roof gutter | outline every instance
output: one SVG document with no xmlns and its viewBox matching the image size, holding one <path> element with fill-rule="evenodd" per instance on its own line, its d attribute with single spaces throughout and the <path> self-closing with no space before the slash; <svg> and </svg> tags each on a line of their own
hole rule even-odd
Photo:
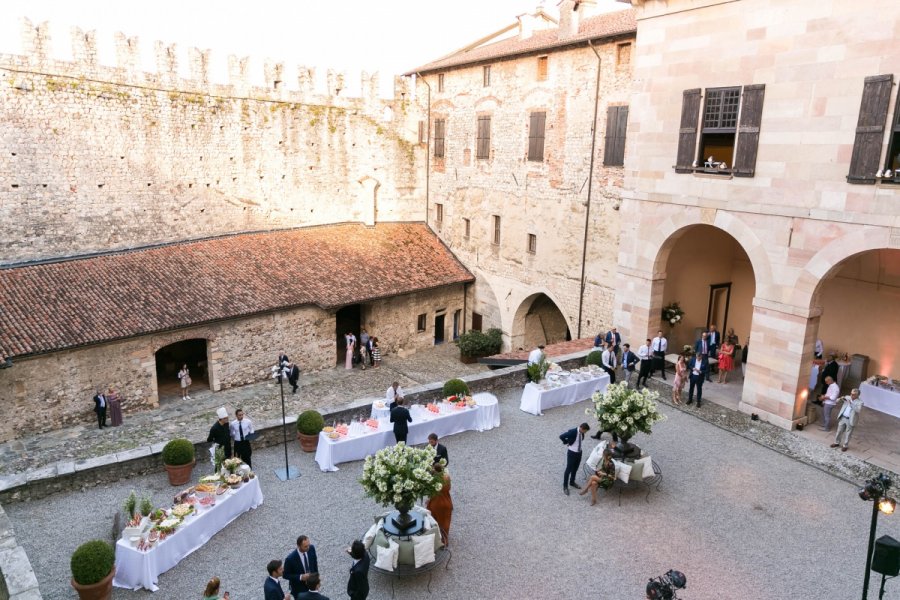
<svg viewBox="0 0 900 600">
<path fill-rule="evenodd" d="M 421 78 L 427 89 L 427 128 L 426 151 L 426 182 L 425 199 L 426 205 L 425 220 L 428 226 L 430 205 L 430 182 L 431 130 L 431 88 L 424 76 L 416 73 L 417 80 Z"/>
<path fill-rule="evenodd" d="M 588 45 L 597 58 L 597 69 L 593 119 L 591 129 L 591 153 L 589 167 L 585 220 L 581 266 L 581 273 L 579 299 L 577 334 L 579 340 L 582 336 L 582 326 L 584 295 L 586 284 L 586 257 L 589 229 L 593 173 L 594 169 L 598 111 L 602 61 L 600 55 L 589 39 Z"/>
</svg>

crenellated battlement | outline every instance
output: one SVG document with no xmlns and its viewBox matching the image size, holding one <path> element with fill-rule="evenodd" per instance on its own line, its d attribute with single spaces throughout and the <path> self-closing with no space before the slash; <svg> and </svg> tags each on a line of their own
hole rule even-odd
<svg viewBox="0 0 900 600">
<path fill-rule="evenodd" d="M 147 72 L 142 68 L 140 39 L 136 36 L 129 37 L 120 32 L 114 34 L 116 64 L 112 66 L 100 64 L 95 31 L 85 31 L 77 27 L 71 28 L 71 62 L 52 57 L 52 42 L 48 21 L 35 25 L 26 17 L 22 21 L 22 55 L 0 55 L 0 67 L 28 74 L 88 79 L 116 85 L 125 85 L 221 97 L 250 98 L 263 101 L 324 104 L 365 109 L 373 115 L 380 114 L 385 105 L 409 99 L 410 87 L 406 77 L 394 77 L 393 99 L 379 98 L 379 74 L 362 71 L 360 75 L 360 95 L 352 96 L 347 93 L 347 73 L 333 69 L 327 69 L 323 88 L 316 78 L 316 69 L 299 64 L 293 78 L 286 74 L 285 63 L 270 59 L 261 62 L 263 85 L 252 85 L 251 58 L 227 55 L 227 83 L 214 83 L 210 76 L 212 50 L 193 47 L 186 49 L 188 79 L 181 76 L 177 45 L 158 41 L 153 42 L 156 72 Z"/>
</svg>

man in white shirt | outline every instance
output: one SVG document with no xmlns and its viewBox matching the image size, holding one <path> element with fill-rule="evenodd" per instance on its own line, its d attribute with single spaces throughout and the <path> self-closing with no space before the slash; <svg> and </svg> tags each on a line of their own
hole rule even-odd
<svg viewBox="0 0 900 600">
<path fill-rule="evenodd" d="M 530 352 L 528 357 L 527 366 L 539 364 L 545 356 L 543 351 L 545 346 L 543 344 L 539 344 L 535 349 Z M 531 378 L 529 374 L 527 368 L 525 372 L 526 379 L 526 383 L 531 382 Z"/>
<path fill-rule="evenodd" d="M 606 346 L 601 355 L 601 366 L 610 378 L 610 384 L 616 383 L 616 376 L 615 372 L 616 364 L 616 356 L 614 351 L 614 347 L 612 343 L 607 343 Z"/>
<path fill-rule="evenodd" d="M 230 423 L 230 433 L 234 442 L 233 446 L 235 456 L 244 461 L 248 466 L 252 468 L 251 458 L 252 450 L 250 440 L 255 432 L 251 419 L 245 417 L 242 409 L 238 408 L 235 412 L 236 419 Z"/>
<path fill-rule="evenodd" d="M 829 431 L 831 423 L 831 413 L 838 399 L 840 391 L 838 386 L 831 376 L 825 376 L 825 382 L 828 386 L 825 394 L 820 395 L 818 399 L 823 408 L 823 425 L 820 429 L 824 431 Z"/>
<path fill-rule="evenodd" d="M 400 386 L 398 381 L 393 381 L 392 385 L 387 389 L 386 394 L 386 400 L 389 406 L 389 410 L 391 410 L 396 406 L 396 402 L 398 399 L 402 400 L 405 394 Z"/>
<path fill-rule="evenodd" d="M 652 342 L 650 338 L 647 338 L 642 346 L 640 346 L 637 352 L 637 355 L 640 361 L 637 384 L 636 383 L 636 388 L 640 388 L 641 380 L 646 388 L 647 380 L 651 373 L 653 357 L 651 349 L 652 347 Z"/>
<path fill-rule="evenodd" d="M 850 396 L 844 398 L 844 403 L 838 417 L 838 424 L 834 441 L 830 448 L 836 448 L 840 445 L 843 452 L 847 451 L 850 437 L 854 428 L 858 421 L 859 416 L 863 403 L 859 397 L 860 391 L 854 388 L 851 392 Z M 843 432 L 843 441 L 841 445 L 840 441 Z"/>
<path fill-rule="evenodd" d="M 661 372 L 661 376 L 663 380 L 666 380 L 665 368 L 665 356 L 667 349 L 667 340 L 663 334 L 662 330 L 659 330 L 657 337 L 653 338 L 651 345 L 651 350 L 653 354 L 653 360 L 650 373 L 651 377 L 658 368 Z"/>
</svg>

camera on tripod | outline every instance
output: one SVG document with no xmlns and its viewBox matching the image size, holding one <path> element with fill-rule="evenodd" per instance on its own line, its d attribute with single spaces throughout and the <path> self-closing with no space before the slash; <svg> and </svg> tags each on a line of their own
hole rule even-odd
<svg viewBox="0 0 900 600">
<path fill-rule="evenodd" d="M 651 578 L 646 588 L 646 592 L 648 600 L 678 600 L 677 594 L 676 590 L 684 589 L 686 586 L 686 576 L 680 571 L 670 570 L 663 575 L 656 578 Z"/>
</svg>

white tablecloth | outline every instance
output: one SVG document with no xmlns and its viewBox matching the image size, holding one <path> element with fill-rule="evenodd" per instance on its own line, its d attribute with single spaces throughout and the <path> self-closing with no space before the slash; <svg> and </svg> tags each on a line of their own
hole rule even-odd
<svg viewBox="0 0 900 600">
<path fill-rule="evenodd" d="M 573 404 L 589 399 L 594 392 L 605 390 L 609 382 L 609 376 L 604 373 L 598 377 L 583 381 L 576 382 L 556 388 L 545 390 L 535 383 L 528 383 L 523 391 L 520 403 L 520 410 L 536 415 L 541 415 L 543 410 L 560 406 Z"/>
<path fill-rule="evenodd" d="M 865 407 L 877 411 L 897 417 L 900 417 L 900 391 L 877 387 L 867 383 L 863 383 L 859 385 L 860 391 L 860 395 Z"/>
<path fill-rule="evenodd" d="M 243 513 L 256 508 L 263 503 L 263 495 L 261 491 L 258 478 L 254 478 L 237 489 L 217 497 L 215 506 L 189 518 L 171 535 L 146 552 L 140 551 L 130 545 L 129 540 L 120 539 L 116 545 L 116 574 L 112 585 L 117 587 L 135 589 L 143 588 L 153 591 L 157 591 L 158 576 L 175 566 L 185 557 L 202 546 L 219 531 Z"/>
<path fill-rule="evenodd" d="M 355 436 L 348 436 L 335 441 L 328 438 L 324 432 L 320 433 L 315 459 L 322 471 L 338 471 L 336 465 L 345 462 L 361 460 L 381 449 L 395 444 L 392 424 L 386 419 L 379 419 L 380 429 Z M 433 432 L 440 438 L 465 431 L 475 430 L 482 431 L 499 426 L 499 414 L 496 423 L 492 422 L 487 427 L 482 418 L 482 408 L 477 406 L 451 412 L 443 415 L 435 415 L 415 405 L 411 410 L 413 422 L 409 424 L 409 432 L 407 438 L 407 445 L 426 444 L 428 435 Z"/>
<path fill-rule="evenodd" d="M 389 418 L 390 412 L 387 401 L 383 400 L 377 400 L 373 402 L 371 412 L 370 418 L 375 419 Z M 380 402 L 382 405 L 381 409 L 375 405 Z"/>
<path fill-rule="evenodd" d="M 498 399 L 493 394 L 487 393 L 478 393 L 473 396 L 474 400 L 479 407 L 480 419 L 480 431 L 491 429 L 500 426 L 500 413 Z"/>
</svg>

